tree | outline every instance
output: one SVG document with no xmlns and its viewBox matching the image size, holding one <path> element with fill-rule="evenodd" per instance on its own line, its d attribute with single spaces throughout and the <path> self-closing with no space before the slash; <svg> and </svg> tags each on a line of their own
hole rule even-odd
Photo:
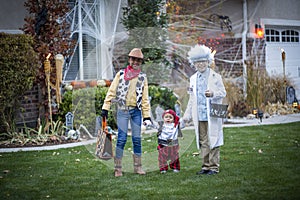
<svg viewBox="0 0 300 200">
<path fill-rule="evenodd" d="M 25 23 L 22 29 L 26 34 L 31 35 L 34 39 L 34 50 L 38 53 L 40 65 L 39 63 L 38 74 L 36 78 L 36 83 L 39 84 L 42 92 L 44 103 L 43 103 L 46 109 L 48 106 L 46 84 L 45 82 L 46 78 L 43 64 L 42 64 L 48 54 L 51 53 L 50 62 L 51 60 L 51 77 L 50 79 L 51 83 L 55 85 L 56 77 L 55 65 L 53 57 L 58 54 L 62 54 L 66 59 L 66 61 L 71 54 L 71 51 L 74 45 L 71 36 L 69 29 L 69 24 L 64 18 L 69 10 L 68 4 L 68 0 L 28 0 L 24 4 L 28 11 L 30 15 L 25 18 Z M 51 95 L 54 97 L 55 91 L 51 91 Z"/>
<path fill-rule="evenodd" d="M 129 52 L 134 47 L 142 48 L 145 60 L 145 64 L 142 70 L 146 72 L 150 83 L 160 83 L 169 76 L 166 76 L 169 74 L 168 67 L 169 62 L 166 58 L 167 48 L 166 42 L 167 34 L 168 20 L 167 15 L 164 11 L 165 7 L 163 0 L 128 0 L 128 7 L 123 7 L 123 17 L 121 21 L 122 23 L 129 33 L 129 38 L 126 44 Z M 150 72 L 154 69 L 161 74 L 158 77 L 157 74 Z"/>
</svg>

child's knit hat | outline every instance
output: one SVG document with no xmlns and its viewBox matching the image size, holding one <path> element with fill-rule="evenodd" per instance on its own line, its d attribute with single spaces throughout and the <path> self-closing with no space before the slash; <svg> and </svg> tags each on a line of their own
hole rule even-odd
<svg viewBox="0 0 300 200">
<path fill-rule="evenodd" d="M 171 109 L 167 109 L 169 110 L 165 110 L 162 116 L 163 118 L 165 114 L 171 114 L 174 118 L 175 127 L 178 125 L 179 121 L 179 117 L 177 116 L 175 111 Z"/>
</svg>

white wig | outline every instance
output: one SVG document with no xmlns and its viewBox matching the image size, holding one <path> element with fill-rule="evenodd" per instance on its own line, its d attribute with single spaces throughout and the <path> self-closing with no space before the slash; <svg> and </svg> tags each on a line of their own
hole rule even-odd
<svg viewBox="0 0 300 200">
<path fill-rule="evenodd" d="M 188 53 L 188 58 L 190 63 L 193 64 L 195 62 L 199 61 L 208 60 L 210 64 L 211 62 L 214 58 L 214 54 L 211 53 L 211 49 L 204 45 L 200 45 L 198 44 L 193 47 L 191 47 L 190 51 Z"/>
</svg>

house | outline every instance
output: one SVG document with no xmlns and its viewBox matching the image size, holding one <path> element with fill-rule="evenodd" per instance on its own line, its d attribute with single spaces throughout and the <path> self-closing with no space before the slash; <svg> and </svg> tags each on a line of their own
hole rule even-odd
<svg viewBox="0 0 300 200">
<path fill-rule="evenodd" d="M 295 89 L 297 99 L 300 99 L 300 22 L 300 1 L 296 0 L 212 0 L 203 10 L 203 6 L 206 1 L 202 0 L 196 5 L 191 5 L 194 1 L 186 1 L 195 18 L 202 20 L 202 25 L 197 27 L 200 31 L 198 42 L 202 42 L 216 50 L 215 61 L 217 66 L 243 78 L 243 83 L 246 84 L 246 66 L 244 60 L 253 59 L 257 67 L 265 67 L 268 73 L 272 76 L 285 76 L 291 80 Z M 127 0 L 121 0 L 112 1 L 106 0 L 69 0 L 71 11 L 66 15 L 65 20 L 73 21 L 72 30 L 78 39 L 78 45 L 75 50 L 75 53 L 69 65 L 64 72 L 64 81 L 100 79 L 112 79 L 114 75 L 116 67 L 123 62 L 124 56 L 127 53 L 125 49 L 119 48 L 115 48 L 128 38 L 120 22 L 122 15 L 122 7 L 127 6 Z M 19 28 L 23 26 L 23 20 L 27 12 L 23 5 L 26 0 L 18 0 L 10 1 L 6 0 L 1 3 L 0 12 L 0 32 L 15 33 L 21 33 Z M 168 2 L 175 2 L 177 1 L 166 0 L 166 6 Z M 177 35 L 186 36 L 185 33 L 181 33 Z M 260 30 L 263 34 L 261 35 L 256 31 Z M 181 45 L 179 41 L 176 45 Z"/>
<path fill-rule="evenodd" d="M 245 29 L 247 32 L 247 38 L 257 38 L 256 43 L 252 45 L 252 50 L 246 53 L 246 57 L 250 56 L 252 51 L 261 51 L 264 56 L 264 60 L 257 60 L 265 64 L 266 69 L 270 76 L 286 75 L 291 80 L 296 91 L 298 102 L 300 99 L 300 21 L 300 1 L 294 0 L 288 0 L 284 1 L 276 0 L 245 0 L 241 1 L 233 0 L 227 0 L 229 1 L 224 1 L 218 13 L 229 17 L 232 22 L 232 30 L 235 38 L 242 37 Z M 258 28 L 261 27 L 264 33 L 263 38 L 259 39 L 256 33 L 256 28 Z M 266 43 L 261 49 L 254 49 L 258 42 Z M 282 56 L 283 50 L 285 53 L 285 63 L 283 63 Z M 246 21 L 243 16 L 246 12 L 247 18 L 247 24 L 243 23 Z"/>
</svg>

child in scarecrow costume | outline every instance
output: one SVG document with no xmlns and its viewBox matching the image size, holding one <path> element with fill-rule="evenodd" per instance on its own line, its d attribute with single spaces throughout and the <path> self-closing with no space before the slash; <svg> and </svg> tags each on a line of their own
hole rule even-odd
<svg viewBox="0 0 300 200">
<path fill-rule="evenodd" d="M 170 110 L 166 110 L 163 114 L 163 118 L 164 122 L 161 128 L 158 132 L 158 146 L 157 148 L 159 152 L 158 158 L 160 171 L 162 173 L 166 173 L 168 169 L 168 161 L 170 160 L 169 166 L 173 171 L 174 172 L 179 172 L 180 170 L 179 152 L 178 133 L 179 118 L 173 110 L 169 109 Z"/>
</svg>

